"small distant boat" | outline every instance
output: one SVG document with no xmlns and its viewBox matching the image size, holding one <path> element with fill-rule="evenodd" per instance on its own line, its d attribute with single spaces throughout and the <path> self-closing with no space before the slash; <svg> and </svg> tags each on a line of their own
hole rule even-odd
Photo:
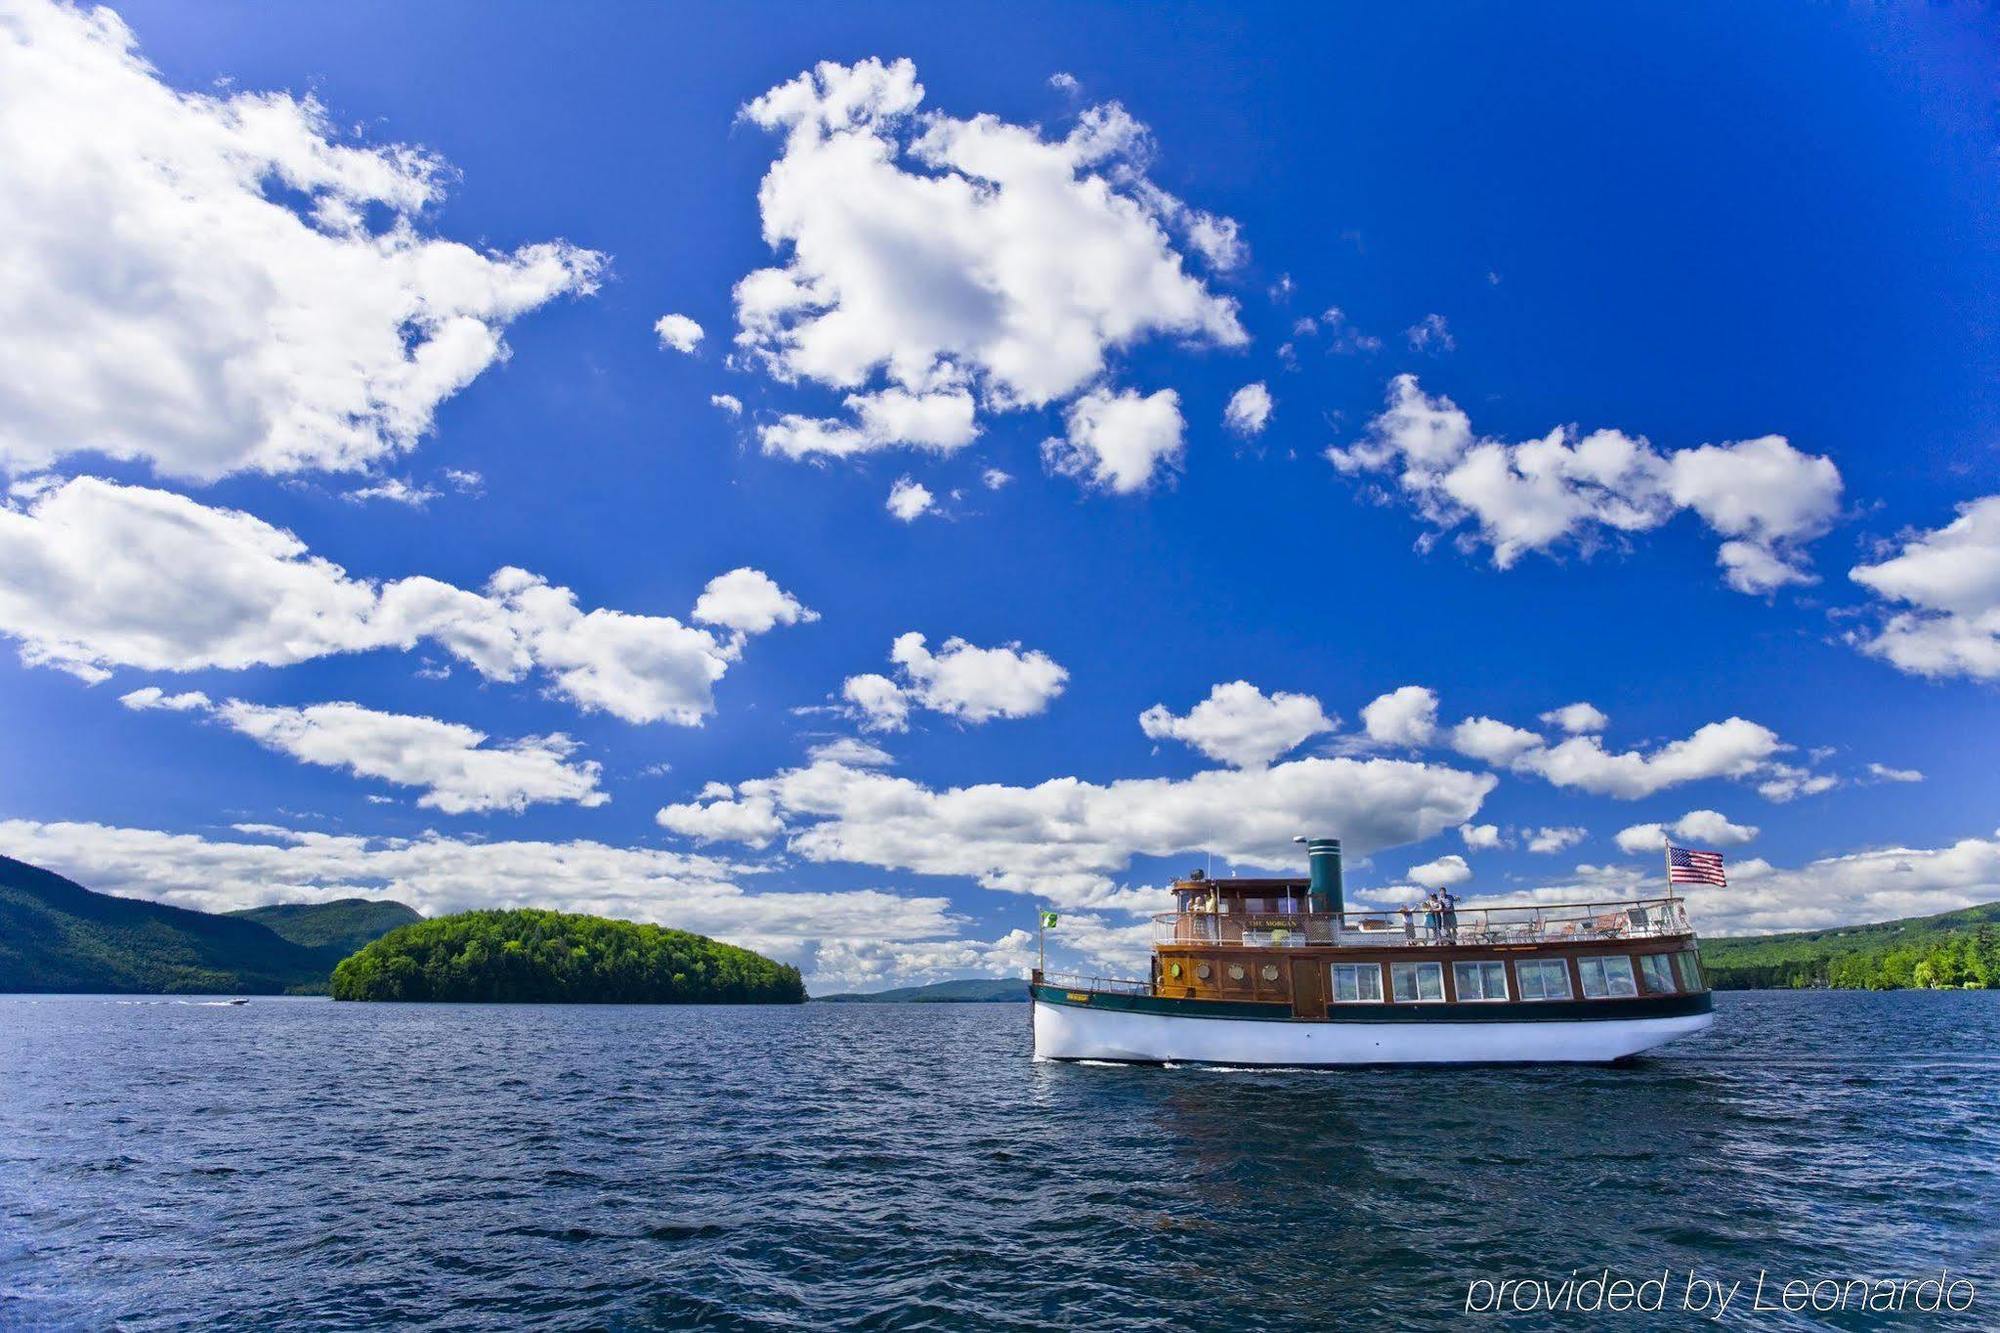
<svg viewBox="0 0 2000 1333">
<path fill-rule="evenodd" d="M 1037 1059 L 1283 1066 L 1400 1064 L 1612 1062 L 1706 1029 L 1715 1017 L 1684 903 L 1673 895 L 1651 900 L 1459 909 L 1434 925 L 1420 913 L 1344 910 L 1340 842 L 1329 838 L 1308 841 L 1309 879 L 1209 878 L 1199 872 L 1174 884 L 1177 910 L 1156 917 L 1151 977 L 1141 981 L 1034 972 L 1030 981 Z"/>
<path fill-rule="evenodd" d="M 248 1004 L 248 1000 L 244 998 L 235 998 L 226 1002 L 231 1006 L 240 1006 Z"/>
</svg>

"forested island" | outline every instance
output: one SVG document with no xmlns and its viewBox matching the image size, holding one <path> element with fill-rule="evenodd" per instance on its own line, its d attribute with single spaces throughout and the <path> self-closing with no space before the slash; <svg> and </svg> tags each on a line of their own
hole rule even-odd
<svg viewBox="0 0 2000 1333">
<path fill-rule="evenodd" d="M 800 971 L 747 950 L 690 933 L 651 925 L 542 909 L 469 911 L 396 928 L 340 962 L 332 973 L 331 992 L 335 1000 L 500 1003 L 802 1003 L 806 997 Z"/>
<path fill-rule="evenodd" d="M 1701 944 L 1702 961 L 1712 986 L 1718 989 L 1830 988 L 1845 989 L 2000 989 L 2000 902 L 1937 915 L 1875 924 L 1767 936 L 1704 939 Z"/>
</svg>

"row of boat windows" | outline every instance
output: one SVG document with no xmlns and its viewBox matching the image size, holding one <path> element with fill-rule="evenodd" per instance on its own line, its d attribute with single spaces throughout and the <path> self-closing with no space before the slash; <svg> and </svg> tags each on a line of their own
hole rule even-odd
<svg viewBox="0 0 2000 1333">
<path fill-rule="evenodd" d="M 1513 965 L 1514 989 L 1510 992 L 1507 962 L 1496 960 L 1459 961 L 1452 964 L 1456 997 L 1459 1002 L 1552 1001 L 1574 999 L 1568 963 L 1561 959 L 1517 960 Z M 1625 955 L 1577 958 L 1577 972 L 1584 998 L 1632 997 L 1640 994 L 1631 956 Z M 1433 1003 L 1445 1001 L 1442 962 L 1398 962 L 1388 964 L 1390 996 L 1395 1003 Z M 1698 965 L 1692 953 L 1642 955 L 1637 959 L 1649 993 L 1668 994 L 1702 988 Z M 1383 965 L 1376 963 L 1332 965 L 1334 1003 L 1382 1003 Z"/>
</svg>

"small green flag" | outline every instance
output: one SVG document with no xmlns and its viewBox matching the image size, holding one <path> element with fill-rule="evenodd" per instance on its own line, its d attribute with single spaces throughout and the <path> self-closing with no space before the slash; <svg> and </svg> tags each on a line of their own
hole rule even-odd
<svg viewBox="0 0 2000 1333">
<path fill-rule="evenodd" d="M 1052 911 L 1044 911 L 1039 914 L 1042 928 L 1047 929 L 1056 927 L 1059 918 L 1057 913 Z"/>
</svg>

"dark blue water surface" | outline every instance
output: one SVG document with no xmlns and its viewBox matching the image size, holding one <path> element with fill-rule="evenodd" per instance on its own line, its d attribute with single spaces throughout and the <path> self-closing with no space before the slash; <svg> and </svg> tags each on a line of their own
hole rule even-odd
<svg viewBox="0 0 2000 1333">
<path fill-rule="evenodd" d="M 1722 996 L 1713 1030 L 1628 1067 L 1306 1072 L 1091 1067 L 1031 1063 L 1026 1005 L 622 1008 L 400 1006 L 261 999 L 239 1008 L 95 998 L 0 997 L 0 1325 L 12 1327 L 771 1327 L 1228 1329 L 1459 1324 L 1474 1279 L 1671 1275 L 1666 1312 L 1633 1317 L 1511 1316 L 1509 1326 L 1683 1326 L 1686 1276 L 1746 1281 L 1725 1327 L 1876 1327 L 1884 1315 L 1748 1312 L 1752 1281 L 1765 1270 L 1767 1304 L 1785 1279 L 1968 1276 L 1978 1293 L 1969 1312 L 1902 1316 L 1911 1326 L 1996 1329 L 2000 1312 L 2000 994 L 1772 993 Z"/>
</svg>

